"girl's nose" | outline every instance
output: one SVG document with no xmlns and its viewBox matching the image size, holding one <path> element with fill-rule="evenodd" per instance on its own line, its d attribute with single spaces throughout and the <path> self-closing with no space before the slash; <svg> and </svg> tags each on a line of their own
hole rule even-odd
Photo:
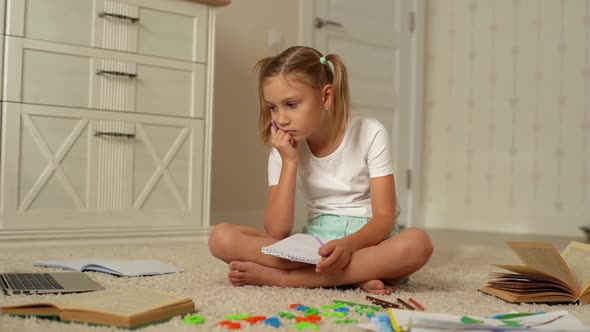
<svg viewBox="0 0 590 332">
<path fill-rule="evenodd" d="M 289 123 L 289 121 L 288 116 L 287 116 L 285 111 L 280 110 L 277 112 L 278 114 L 276 122 L 281 126 L 284 126 Z"/>
</svg>

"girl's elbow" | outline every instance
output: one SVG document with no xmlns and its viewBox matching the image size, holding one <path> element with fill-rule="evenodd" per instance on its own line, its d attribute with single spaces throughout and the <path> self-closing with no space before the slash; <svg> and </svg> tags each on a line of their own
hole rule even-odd
<svg viewBox="0 0 590 332">
<path fill-rule="evenodd" d="M 287 231 L 278 229 L 273 229 L 275 228 L 265 226 L 265 230 L 267 234 L 274 238 L 274 239 L 281 240 L 289 236 L 291 232 Z"/>
<path fill-rule="evenodd" d="M 373 217 L 373 220 L 377 219 L 381 225 L 385 228 L 385 230 L 389 232 L 393 231 L 394 228 L 396 223 L 396 216 L 391 214 L 381 214 L 383 215 L 378 215 Z"/>
<path fill-rule="evenodd" d="M 281 240 L 286 238 L 290 236 L 290 232 L 288 231 L 275 231 L 274 233 L 270 233 L 270 235 L 274 238 L 278 240 Z"/>
</svg>

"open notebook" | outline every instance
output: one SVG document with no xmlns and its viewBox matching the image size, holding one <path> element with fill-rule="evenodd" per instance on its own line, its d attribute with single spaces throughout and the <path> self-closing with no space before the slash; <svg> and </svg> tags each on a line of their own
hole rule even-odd
<svg viewBox="0 0 590 332">
<path fill-rule="evenodd" d="M 138 276 L 149 276 L 179 272 L 184 271 L 177 267 L 158 260 L 149 259 L 145 260 L 132 260 L 110 259 L 90 258 L 88 259 L 38 261 L 32 264 L 35 266 L 55 268 L 59 268 L 67 270 L 85 272 L 83 271 L 101 272 L 119 276 L 137 277 Z"/>
<path fill-rule="evenodd" d="M 318 252 L 322 245 L 320 240 L 314 236 L 308 234 L 298 233 L 288 237 L 269 246 L 261 248 L 262 253 L 271 255 L 293 261 L 302 262 L 312 264 L 320 263 L 321 257 Z"/>
</svg>

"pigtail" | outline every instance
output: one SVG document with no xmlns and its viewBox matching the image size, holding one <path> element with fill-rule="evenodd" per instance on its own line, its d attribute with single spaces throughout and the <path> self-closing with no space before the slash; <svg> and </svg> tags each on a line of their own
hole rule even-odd
<svg viewBox="0 0 590 332">
<path fill-rule="evenodd" d="M 255 66 L 255 69 L 258 73 L 258 90 L 260 110 L 259 115 L 259 121 L 258 125 L 259 129 L 259 136 L 263 144 L 269 146 L 270 144 L 271 126 L 270 122 L 271 120 L 271 116 L 266 104 L 264 97 L 262 88 L 264 79 L 269 75 L 268 70 L 269 72 L 272 63 L 276 60 L 275 57 L 267 57 L 258 61 Z"/>
<path fill-rule="evenodd" d="M 347 69 L 340 57 L 334 54 L 329 54 L 324 57 L 332 64 L 334 77 L 332 82 L 334 94 L 333 99 L 333 109 L 330 114 L 336 129 L 336 135 L 337 137 L 344 134 L 350 119 L 351 108 L 350 99 L 350 93 Z"/>
</svg>

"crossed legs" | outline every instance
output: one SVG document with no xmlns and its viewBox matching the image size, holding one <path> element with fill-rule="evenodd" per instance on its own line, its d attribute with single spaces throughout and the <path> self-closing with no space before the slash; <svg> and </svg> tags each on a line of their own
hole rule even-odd
<svg viewBox="0 0 590 332">
<path fill-rule="evenodd" d="M 349 265 L 342 270 L 330 273 L 315 273 L 315 266 L 307 264 L 292 262 L 261 253 L 259 248 L 269 245 L 278 241 L 267 234 L 251 227 L 226 223 L 215 225 L 209 239 L 209 247 L 212 255 L 224 261 L 229 264 L 228 280 L 235 286 L 250 285 L 261 285 L 287 287 L 303 287 L 308 288 L 353 285 L 360 287 L 367 291 L 380 294 L 387 294 L 392 291 L 385 284 L 393 285 L 414 273 L 427 263 L 432 253 L 433 247 L 430 238 L 424 231 L 414 228 L 407 229 L 375 246 L 364 248 L 353 253 Z"/>
</svg>

